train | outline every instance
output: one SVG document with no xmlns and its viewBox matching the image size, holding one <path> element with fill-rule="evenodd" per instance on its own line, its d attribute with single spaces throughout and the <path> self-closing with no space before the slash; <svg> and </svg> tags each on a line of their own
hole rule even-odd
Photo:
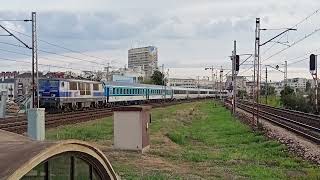
<svg viewBox="0 0 320 180">
<path fill-rule="evenodd" d="M 150 102 L 171 101 L 175 100 L 199 98 L 220 97 L 218 96 L 227 97 L 229 93 L 225 90 L 221 92 L 210 89 L 191 88 L 171 87 L 158 85 L 142 84 L 118 82 L 94 81 L 74 79 L 67 79 L 51 78 L 49 79 L 39 79 L 39 91 L 40 107 L 48 109 L 73 110 L 88 108 L 95 108 L 110 107 L 118 105 L 130 105 L 143 103 L 147 101 Z"/>
</svg>

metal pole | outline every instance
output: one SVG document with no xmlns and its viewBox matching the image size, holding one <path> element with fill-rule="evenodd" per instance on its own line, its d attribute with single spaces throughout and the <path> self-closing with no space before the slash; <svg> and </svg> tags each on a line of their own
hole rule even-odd
<svg viewBox="0 0 320 180">
<path fill-rule="evenodd" d="M 236 69 L 235 71 L 236 65 L 236 41 L 234 41 L 234 48 L 232 56 L 232 73 L 233 89 L 233 93 L 232 98 L 233 96 L 232 100 L 233 102 L 232 105 L 233 113 L 235 116 L 236 110 Z"/>
<path fill-rule="evenodd" d="M 268 100 L 267 102 L 268 98 L 268 79 L 267 66 L 266 67 L 266 78 L 265 91 L 265 95 L 266 103 L 268 106 Z"/>
<path fill-rule="evenodd" d="M 212 89 L 214 92 L 214 69 L 212 65 L 211 69 L 212 81 Z"/>
<path fill-rule="evenodd" d="M 220 100 L 222 100 L 222 79 L 223 73 L 222 75 L 223 71 L 222 67 L 221 65 L 220 76 L 220 84 L 219 88 L 220 86 L 219 90 L 220 88 L 220 94 L 219 92 L 220 96 Z"/>
<path fill-rule="evenodd" d="M 285 61 L 285 69 L 284 76 L 285 82 L 285 86 L 287 86 L 287 61 Z"/>
<path fill-rule="evenodd" d="M 315 71 L 316 69 L 315 74 L 315 99 L 316 113 L 317 115 L 319 113 L 318 104 L 318 79 L 317 68 L 318 70 L 317 63 L 317 55 L 316 58 L 316 66 L 314 67 L 316 67 Z"/>
<path fill-rule="evenodd" d="M 260 76 L 259 78 L 260 70 L 260 59 L 259 61 L 260 53 L 260 18 L 256 18 L 256 23 L 255 40 L 255 58 L 254 62 L 255 72 L 254 76 L 256 76 L 256 96 L 256 123 L 258 126 L 259 120 L 259 107 L 260 91 L 259 93 L 260 87 L 260 80 L 259 82 Z"/>
<path fill-rule="evenodd" d="M 37 91 L 38 93 L 38 69 L 37 52 L 37 47 L 36 30 L 36 12 L 32 12 L 32 33 L 32 108 L 39 107 L 39 97 Z M 36 94 L 37 92 L 37 96 Z"/>
</svg>

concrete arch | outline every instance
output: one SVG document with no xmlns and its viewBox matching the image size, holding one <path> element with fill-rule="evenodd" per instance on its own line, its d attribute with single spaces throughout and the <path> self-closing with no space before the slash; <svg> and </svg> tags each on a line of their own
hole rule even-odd
<svg viewBox="0 0 320 180">
<path fill-rule="evenodd" d="M 75 140 L 60 141 L 56 142 L 44 141 L 41 142 L 37 141 L 33 141 L 23 136 L 8 132 L 0 130 L 0 175 L 1 179 L 5 179 L 14 180 L 22 178 L 26 174 L 35 167 L 43 162 L 44 162 L 52 157 L 68 153 L 82 154 L 85 158 L 99 170 L 101 175 L 103 176 L 102 179 L 118 179 L 118 178 L 111 165 L 107 158 L 102 151 L 86 142 Z"/>
</svg>

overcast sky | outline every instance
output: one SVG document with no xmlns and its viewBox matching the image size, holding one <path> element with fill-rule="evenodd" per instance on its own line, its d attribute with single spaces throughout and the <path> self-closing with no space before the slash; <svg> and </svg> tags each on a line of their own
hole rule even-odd
<svg viewBox="0 0 320 180">
<path fill-rule="evenodd" d="M 291 27 L 320 8 L 320 0 L 266 0 L 262 1 L 254 0 L 167 0 L 155 1 L 139 0 L 135 1 L 129 0 L 56 0 L 52 1 L 34 0 L 25 1 L 21 0 L 11 0 L 2 3 L 0 7 L 0 19 L 4 20 L 17 19 L 26 19 L 30 18 L 31 11 L 37 11 L 38 38 L 53 43 L 99 58 L 90 57 L 52 46 L 40 41 L 39 46 L 39 62 L 42 70 L 68 70 L 55 67 L 59 66 L 81 70 L 95 70 L 102 69 L 102 65 L 110 61 L 113 67 L 123 67 L 127 62 L 127 50 L 132 47 L 152 45 L 158 47 L 159 55 L 159 65 L 163 64 L 170 69 L 170 77 L 184 77 L 209 76 L 209 72 L 203 69 L 207 66 L 222 67 L 229 69 L 231 64 L 229 57 L 233 48 L 233 40 L 237 40 L 239 54 L 252 54 L 254 50 L 254 40 L 255 18 L 261 17 L 261 28 L 273 29 L 261 32 L 261 41 L 263 42 L 280 33 L 284 28 Z M 289 65 L 288 70 L 288 77 L 311 77 L 308 71 L 308 59 L 294 64 L 289 64 L 308 57 L 311 52 L 319 53 L 320 49 L 320 32 L 316 33 L 279 54 L 271 56 L 309 34 L 320 27 L 320 11 L 297 26 L 298 31 L 293 31 L 277 39 L 278 44 L 273 42 L 261 47 L 261 57 L 263 64 L 272 65 L 283 64 L 286 59 Z M 0 43 L 0 58 L 14 59 L 21 61 L 30 61 L 29 57 L 20 54 L 32 54 L 29 50 Z M 23 33 L 31 35 L 31 24 L 24 22 L 12 22 L 0 21 L 1 25 L 18 32 L 13 32 L 30 45 L 30 38 L 18 33 Z M 17 69 L 21 71 L 30 69 L 30 64 L 5 61 L 0 59 L 0 71 L 12 70 Z M 241 67 L 240 75 L 252 76 L 249 64 Z M 20 44 L 11 37 L 0 36 L 0 42 Z M 283 75 L 270 70 L 270 80 L 281 80 Z M 75 58 L 69 58 L 45 53 L 44 50 Z M 96 62 L 96 64 L 82 61 L 78 59 L 83 59 Z M 19 52 L 20 55 L 5 51 Z M 251 57 L 246 64 L 252 63 Z M 240 60 L 244 60 L 247 56 L 242 56 Z M 6 34 L 1 29 L 0 35 Z"/>
</svg>

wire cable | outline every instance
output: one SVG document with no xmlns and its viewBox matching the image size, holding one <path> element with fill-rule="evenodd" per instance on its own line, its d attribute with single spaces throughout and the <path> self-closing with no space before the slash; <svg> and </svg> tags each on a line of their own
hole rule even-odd
<svg viewBox="0 0 320 180">
<path fill-rule="evenodd" d="M 298 26 L 310 18 L 316 14 L 320 11 L 320 8 L 314 11 L 314 12 L 310 14 L 306 17 L 291 27 L 291 29 L 298 27 Z M 273 45 L 272 45 L 266 50 L 262 53 L 262 55 L 266 54 L 267 50 L 268 51 L 278 43 L 276 42 L 274 42 Z M 283 35 L 279 37 L 278 41 L 282 39 L 285 35 L 284 33 Z M 275 30 L 276 29 L 272 29 L 270 30 Z M 269 30 L 271 29 L 267 29 Z"/>
<path fill-rule="evenodd" d="M 38 38 L 38 41 L 48 44 L 52 46 L 60 48 L 71 52 L 81 54 L 81 55 L 97 59 L 105 61 L 107 60 L 105 58 L 101 58 L 96 56 L 86 54 L 82 52 L 75 50 L 65 47 L 63 47 L 63 46 L 52 43 Z M 19 34 L 23 35 L 27 37 L 31 38 L 33 37 L 29 35 L 15 30 L 10 28 L 5 27 L 8 29 Z M 106 65 L 105 63 L 104 65 Z"/>
<path fill-rule="evenodd" d="M 73 70 L 86 71 L 93 72 L 90 70 L 86 70 L 75 68 L 68 67 L 55 65 L 45 64 L 39 63 L 38 65 L 42 66 L 53 67 L 59 68 L 62 69 L 69 69 Z M 31 62 L 25 61 L 21 61 L 13 59 L 5 58 L 0 57 L 1 60 L 13 62 L 23 63 L 28 64 L 32 64 Z"/>
</svg>

